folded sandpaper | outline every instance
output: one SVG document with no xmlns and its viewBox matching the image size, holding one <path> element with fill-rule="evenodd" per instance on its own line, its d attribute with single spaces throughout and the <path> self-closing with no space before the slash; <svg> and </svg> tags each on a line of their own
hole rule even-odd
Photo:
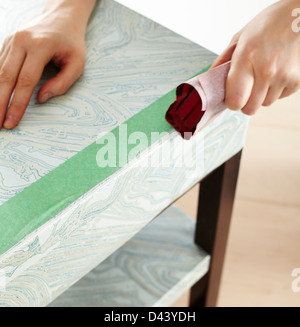
<svg viewBox="0 0 300 327">
<path fill-rule="evenodd" d="M 169 108 L 166 114 L 166 120 L 180 133 L 183 138 L 188 139 L 194 134 L 204 127 L 226 109 L 224 101 L 225 97 L 225 87 L 230 65 L 230 61 L 196 76 L 180 85 L 176 89 L 176 99 Z"/>
</svg>

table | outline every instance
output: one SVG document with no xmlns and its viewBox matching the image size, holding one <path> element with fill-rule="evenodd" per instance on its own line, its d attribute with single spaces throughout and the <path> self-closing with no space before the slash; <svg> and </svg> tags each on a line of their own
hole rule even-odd
<svg viewBox="0 0 300 327">
<path fill-rule="evenodd" d="M 39 105 L 33 97 L 22 121 L 13 131 L 0 131 L 0 306 L 93 305 L 168 305 L 193 285 L 190 305 L 215 305 L 231 212 L 241 150 L 243 146 L 248 120 L 242 113 L 227 111 L 189 141 L 185 141 L 164 121 L 165 105 L 172 97 L 176 86 L 209 66 L 217 55 L 111 0 L 103 0 L 98 3 L 90 20 L 86 37 L 87 55 L 85 73 L 66 95 L 52 99 L 47 104 Z M 124 126 L 128 128 L 128 141 L 132 135 L 134 140 L 154 132 L 165 132 L 119 169 L 102 169 L 97 164 L 97 155 L 102 145 L 98 143 L 112 131 L 118 136 Z M 24 22 L 39 14 L 43 8 L 45 0 L 3 0 L 0 6 L 1 42 Z M 199 181 L 202 181 L 197 225 L 174 207 L 164 210 Z M 41 83 L 56 72 L 50 65 L 44 73 Z M 123 282 L 123 295 L 116 294 L 117 281 Z M 171 250 L 176 248 L 183 255 L 176 260 Z M 100 292 L 105 292 L 107 302 L 99 302 Z M 160 245 L 147 252 L 153 239 Z M 75 301 L 78 290 L 88 290 Z M 195 229 L 198 248 L 191 240 Z M 91 285 L 99 285 L 98 292 L 91 292 Z M 124 272 L 131 284 L 122 280 Z M 149 165 L 149 159 L 156 163 Z M 148 276 L 152 286 L 146 281 Z"/>
</svg>

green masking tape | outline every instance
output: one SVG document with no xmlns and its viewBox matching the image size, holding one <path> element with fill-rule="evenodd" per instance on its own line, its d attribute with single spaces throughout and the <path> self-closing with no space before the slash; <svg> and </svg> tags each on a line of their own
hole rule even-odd
<svg viewBox="0 0 300 327">
<path fill-rule="evenodd" d="M 117 165 L 113 166 L 99 167 L 96 160 L 97 154 L 103 145 L 99 144 L 102 140 L 105 147 L 105 135 L 78 153 L 46 175 L 35 182 L 26 188 L 21 192 L 0 206 L 0 255 L 4 253 L 30 233 L 52 218 L 76 200 L 95 186 L 106 179 L 120 168 L 118 155 L 119 151 L 116 151 L 117 159 Z M 123 139 L 119 140 L 120 127 L 126 124 L 127 131 L 127 135 L 137 132 L 143 132 L 150 141 L 146 147 L 151 145 L 151 134 L 154 130 L 159 133 L 170 132 L 173 128 L 165 121 L 165 114 L 171 103 L 175 101 L 176 95 L 176 89 L 174 89 L 144 109 L 110 132 L 115 136 L 117 150 L 122 145 Z M 135 145 L 127 145 L 127 155 L 130 151 Z M 199 74 L 207 71 L 210 67 L 206 67 Z M 146 150 L 141 147 L 139 151 Z"/>
</svg>

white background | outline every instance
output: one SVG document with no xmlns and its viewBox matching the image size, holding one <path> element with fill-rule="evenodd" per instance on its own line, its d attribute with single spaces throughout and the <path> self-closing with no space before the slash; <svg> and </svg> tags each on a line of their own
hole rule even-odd
<svg viewBox="0 0 300 327">
<path fill-rule="evenodd" d="M 237 32 L 253 18 L 257 14 L 266 7 L 277 1 L 272 0 L 119 0 L 117 1 L 170 29 L 218 54 L 225 48 L 230 41 L 233 35 Z"/>
</svg>

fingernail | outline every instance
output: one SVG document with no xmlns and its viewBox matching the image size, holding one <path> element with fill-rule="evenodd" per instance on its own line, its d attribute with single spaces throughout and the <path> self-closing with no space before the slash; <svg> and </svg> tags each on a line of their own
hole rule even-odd
<svg viewBox="0 0 300 327">
<path fill-rule="evenodd" d="M 5 120 L 4 124 L 3 125 L 4 128 L 6 129 L 10 129 L 14 127 L 13 118 L 12 116 L 8 116 Z"/>
<path fill-rule="evenodd" d="M 41 101 L 43 103 L 50 99 L 53 95 L 50 93 L 46 93 L 42 96 Z"/>
</svg>

